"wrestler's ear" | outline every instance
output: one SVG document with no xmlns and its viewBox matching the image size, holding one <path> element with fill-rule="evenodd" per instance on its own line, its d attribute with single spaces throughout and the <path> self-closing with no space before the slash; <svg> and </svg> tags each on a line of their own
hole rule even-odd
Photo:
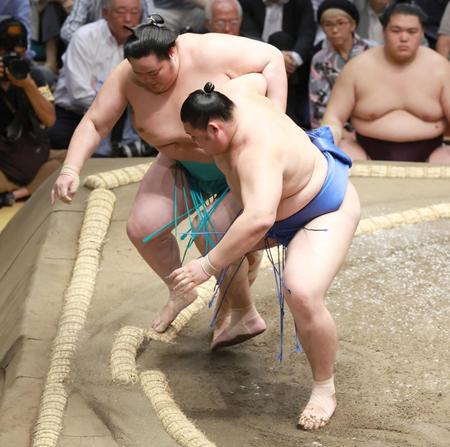
<svg viewBox="0 0 450 447">
<path fill-rule="evenodd" d="M 217 138 L 218 135 L 220 131 L 220 127 L 216 121 L 209 120 L 207 127 L 207 133 L 210 138 Z"/>
</svg>

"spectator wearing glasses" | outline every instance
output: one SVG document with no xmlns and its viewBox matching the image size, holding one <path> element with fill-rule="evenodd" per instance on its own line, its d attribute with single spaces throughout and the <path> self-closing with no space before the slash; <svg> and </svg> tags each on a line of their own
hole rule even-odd
<svg viewBox="0 0 450 447">
<path fill-rule="evenodd" d="M 141 15 L 140 0 L 105 0 L 104 4 L 103 13 L 104 18 L 83 26 L 76 31 L 63 57 L 63 65 L 60 71 L 60 75 L 54 92 L 57 118 L 55 126 L 49 129 L 49 135 L 52 148 L 57 149 L 66 149 L 69 145 L 73 132 L 96 97 L 99 87 L 105 80 L 109 74 L 124 59 L 123 45 L 132 32 L 123 26 L 133 27 L 140 23 Z M 103 147 L 97 155 L 109 155 L 110 148 Z"/>
<path fill-rule="evenodd" d="M 205 7 L 206 29 L 210 32 L 220 33 L 234 35 L 240 35 L 240 31 L 242 20 L 242 8 L 238 0 L 209 0 Z"/>
<path fill-rule="evenodd" d="M 74 0 L 73 6 L 61 29 L 61 39 L 67 44 L 69 43 L 73 35 L 77 29 L 86 24 L 99 20 L 103 17 L 103 7 L 106 0 Z M 153 0 L 141 0 L 142 18 L 144 19 L 152 13 L 154 9 L 154 4 Z"/>
<path fill-rule="evenodd" d="M 359 21 L 359 13 L 355 5 L 347 0 L 326 0 L 319 5 L 317 16 L 318 22 L 324 31 L 326 38 L 321 50 L 315 54 L 312 60 L 309 85 L 310 115 L 311 127 L 315 128 L 320 126 L 333 87 L 344 65 L 351 59 L 375 44 L 358 36 L 355 31 Z"/>
</svg>

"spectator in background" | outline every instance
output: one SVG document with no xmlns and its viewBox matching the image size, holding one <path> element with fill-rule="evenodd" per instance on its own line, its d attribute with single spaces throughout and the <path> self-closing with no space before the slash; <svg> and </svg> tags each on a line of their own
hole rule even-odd
<svg viewBox="0 0 450 447">
<path fill-rule="evenodd" d="M 135 27 L 141 20 L 141 9 L 139 0 L 108 0 L 105 4 L 103 11 L 104 18 L 92 23 L 83 26 L 76 31 L 63 57 L 63 64 L 54 94 L 55 94 L 56 114 L 57 118 L 55 126 L 48 130 L 52 147 L 56 149 L 66 149 L 76 127 L 96 96 L 99 86 L 109 74 L 123 59 L 123 45 L 132 32 L 123 27 Z M 108 149 L 103 148 L 102 154 L 107 155 Z"/>
<path fill-rule="evenodd" d="M 308 97 L 308 84 L 311 58 L 316 28 L 311 0 L 240 0 L 243 11 L 243 19 L 241 29 L 241 34 L 247 37 L 259 39 L 272 44 L 281 50 L 283 54 L 288 78 L 288 96 L 287 113 L 296 123 L 305 128 L 309 128 Z"/>
<path fill-rule="evenodd" d="M 77 29 L 84 25 L 102 19 L 102 6 L 105 2 L 105 0 L 74 0 L 73 6 L 69 15 L 66 19 L 61 29 L 61 39 L 67 44 L 69 43 L 73 35 Z M 142 17 L 143 19 L 153 13 L 154 7 L 153 0 L 141 0 Z"/>
<path fill-rule="evenodd" d="M 355 0 L 355 5 L 358 9 L 360 17 L 357 33 L 363 38 L 373 41 L 379 44 L 383 44 L 383 29 L 379 19 L 382 14 L 390 2 L 390 0 Z"/>
<path fill-rule="evenodd" d="M 435 49 L 436 44 L 438 36 L 438 31 L 442 17 L 447 6 L 448 0 L 414 0 L 414 2 L 411 0 L 396 0 L 398 4 L 403 2 L 408 3 L 415 3 L 423 10 L 427 17 L 427 19 L 424 25 L 424 34 L 430 48 Z"/>
<path fill-rule="evenodd" d="M 450 118 L 450 64 L 434 51 L 421 45 L 424 31 L 423 24 L 426 18 L 424 13 L 416 4 L 395 3 L 388 6 L 381 18 L 384 30 L 384 45 L 370 49 L 346 64 L 335 84 L 324 117 L 324 123 L 330 126 L 334 135 L 336 144 L 340 145 L 353 159 L 366 159 L 409 161 L 429 161 L 435 163 L 450 163 L 450 146 L 443 146 L 443 135 Z M 347 141 L 342 133 L 343 126 L 350 119 L 355 131 L 357 141 Z"/>
<path fill-rule="evenodd" d="M 242 20 L 242 8 L 238 0 L 209 0 L 205 7 L 206 29 L 210 32 L 214 32 L 235 35 L 240 35 L 240 31 Z"/>
<path fill-rule="evenodd" d="M 178 34 L 182 32 L 186 29 L 190 31 L 198 33 L 203 31 L 205 22 L 205 13 L 204 8 L 208 0 L 154 0 L 155 8 L 155 13 L 156 13 L 162 16 L 167 27 L 168 27 Z"/>
<path fill-rule="evenodd" d="M 438 33 L 438 38 L 436 46 L 436 50 L 443 56 L 447 59 L 449 59 L 450 53 L 450 3 L 448 3 L 441 21 Z"/>
<path fill-rule="evenodd" d="M 323 44 L 321 50 L 315 54 L 312 60 L 309 84 L 309 95 L 311 127 L 315 128 L 320 126 L 333 87 L 344 65 L 351 59 L 371 47 L 372 43 L 358 36 L 355 32 L 359 19 L 359 15 L 356 6 L 347 0 L 325 0 L 319 7 L 317 17 L 320 24 L 325 33 L 327 39 Z"/>
<path fill-rule="evenodd" d="M 25 26 L 20 22 L 14 19 L 5 19 L 0 22 L 0 206 L 12 205 L 16 199 L 29 196 L 42 180 L 60 165 L 48 166 L 43 172 L 41 168 L 47 163 L 49 152 L 49 144 L 45 129 L 55 123 L 55 111 L 52 102 L 52 95 L 48 86 L 39 71 L 35 70 L 24 57 L 27 46 L 27 32 Z M 40 170 L 40 179 L 35 179 Z M 34 178 L 34 184 L 29 185 Z"/>
<path fill-rule="evenodd" d="M 1 0 L 0 5 L 0 19 L 5 18 L 13 18 L 17 20 L 22 23 L 25 27 L 27 32 L 27 57 L 31 59 L 33 58 L 34 54 L 31 50 L 31 37 L 32 33 L 31 20 L 31 15 L 30 0 Z"/>
<path fill-rule="evenodd" d="M 33 33 L 33 41 L 43 44 L 45 47 L 45 66 L 52 72 L 57 74 L 61 65 L 61 57 L 66 47 L 60 37 L 61 28 L 65 20 L 73 5 L 73 0 L 31 0 L 32 25 Z"/>
</svg>

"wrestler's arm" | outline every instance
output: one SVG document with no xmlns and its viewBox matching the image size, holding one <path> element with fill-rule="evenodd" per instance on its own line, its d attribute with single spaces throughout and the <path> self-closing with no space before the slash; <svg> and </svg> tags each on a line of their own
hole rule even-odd
<svg viewBox="0 0 450 447">
<path fill-rule="evenodd" d="M 442 55 L 447 60 L 450 54 L 450 36 L 448 35 L 439 35 L 439 37 L 436 44 L 436 51 Z"/>
<path fill-rule="evenodd" d="M 442 106 L 443 112 L 447 122 L 447 128 L 450 128 L 450 62 L 444 61 L 445 63 L 443 69 L 443 73 L 442 77 L 443 81 L 443 87 L 441 93 L 440 101 Z"/>
<path fill-rule="evenodd" d="M 222 269 L 242 257 L 253 249 L 264 237 L 267 232 L 274 224 L 282 193 L 283 175 L 280 160 L 275 156 L 266 157 L 262 154 L 268 154 L 268 150 L 260 147 L 248 150 L 261 156 L 253 156 L 240 160 L 238 169 L 243 207 L 243 211 L 236 219 L 216 246 L 209 252 L 208 257 L 212 265 L 218 269 Z"/>
<path fill-rule="evenodd" d="M 100 142 L 111 130 L 114 125 L 121 116 L 127 105 L 127 100 L 124 88 L 124 75 L 123 64 L 128 62 L 124 61 L 111 73 L 100 90 L 94 101 L 85 114 L 76 129 L 71 139 L 62 170 L 53 187 L 51 197 L 52 205 L 59 198 L 69 204 L 75 193 L 79 182 L 78 175 L 87 159 L 94 153 Z"/>
<path fill-rule="evenodd" d="M 339 75 L 335 84 L 332 89 L 331 95 L 321 124 L 329 126 L 333 134 L 335 144 L 339 145 L 343 135 L 344 125 L 351 117 L 355 104 L 355 72 L 357 68 L 350 61 L 344 68 Z"/>
<path fill-rule="evenodd" d="M 287 94 L 287 78 L 283 55 L 278 49 L 266 43 L 259 41 L 242 37 L 225 35 L 216 35 L 212 34 L 207 50 L 211 52 L 211 56 L 210 61 L 217 58 L 217 51 L 220 51 L 220 64 L 224 67 L 231 78 L 244 75 L 250 73 L 261 73 L 265 78 L 267 82 L 267 97 L 284 113 L 286 108 Z"/>
</svg>

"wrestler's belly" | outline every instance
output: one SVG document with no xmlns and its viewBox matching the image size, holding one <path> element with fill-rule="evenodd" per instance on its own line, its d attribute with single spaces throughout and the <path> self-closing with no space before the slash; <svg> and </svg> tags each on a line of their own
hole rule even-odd
<svg viewBox="0 0 450 447">
<path fill-rule="evenodd" d="M 309 181 L 302 189 L 288 197 L 286 197 L 281 200 L 277 210 L 276 221 L 285 219 L 291 216 L 303 208 L 318 194 L 321 189 L 326 177 L 328 169 L 328 164 L 326 158 L 322 153 L 318 153 L 313 172 Z"/>
<path fill-rule="evenodd" d="M 444 133 L 445 127 L 445 123 L 443 119 L 435 122 L 427 122 L 406 111 L 400 110 L 394 111 L 372 121 L 363 120 L 357 117 L 352 117 L 352 123 L 356 131 L 361 134 L 368 137 L 395 142 L 419 141 L 434 138 Z"/>
</svg>

